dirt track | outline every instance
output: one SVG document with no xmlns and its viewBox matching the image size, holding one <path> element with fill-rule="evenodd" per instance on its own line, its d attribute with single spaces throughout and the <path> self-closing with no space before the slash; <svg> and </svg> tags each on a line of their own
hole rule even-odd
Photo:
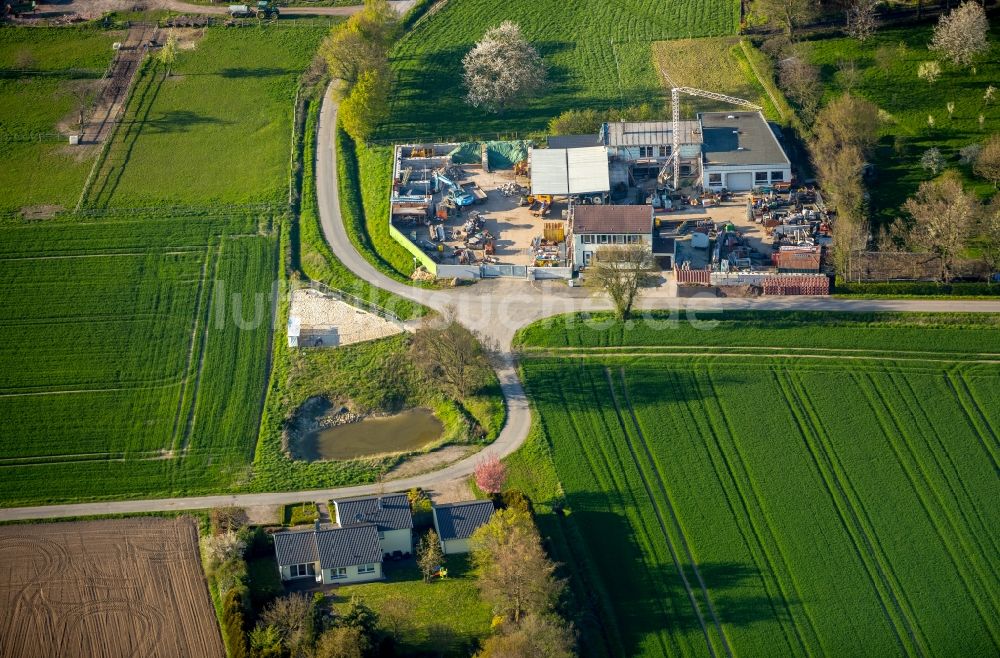
<svg viewBox="0 0 1000 658">
<path fill-rule="evenodd" d="M 196 524 L 190 519 L 141 518 L 100 521 L 0 526 L 0 608 L 5 612 L 0 620 L 0 658 L 25 658 L 59 656 L 117 656 L 170 658 L 178 656 L 223 657 L 224 650 L 199 560 Z"/>
</svg>

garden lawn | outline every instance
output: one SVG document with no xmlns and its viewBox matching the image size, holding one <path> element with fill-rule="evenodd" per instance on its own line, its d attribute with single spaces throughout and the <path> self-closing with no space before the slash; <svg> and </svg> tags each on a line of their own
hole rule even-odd
<svg viewBox="0 0 1000 658">
<path fill-rule="evenodd" d="M 293 106 L 298 78 L 310 63 L 319 44 L 330 28 L 325 22 L 284 19 L 276 25 L 243 29 L 209 28 L 193 48 L 180 51 L 168 77 L 164 66 L 148 61 L 128 105 L 128 120 L 119 130 L 86 203 L 91 207 L 137 207 L 171 205 L 202 206 L 210 204 L 287 203 Z"/>
<path fill-rule="evenodd" d="M 804 41 L 801 45 L 809 61 L 819 66 L 826 86 L 826 100 L 845 92 L 844 79 L 836 74 L 840 61 L 853 61 L 860 72 L 860 79 L 852 91 L 869 99 L 889 115 L 889 122 L 884 126 L 874 161 L 877 179 L 872 187 L 871 199 L 876 221 L 886 223 L 897 217 L 904 201 L 915 193 L 920 183 L 934 177 L 920 166 L 921 154 L 933 147 L 940 148 L 947 160 L 947 167 L 957 169 L 982 197 L 995 193 L 992 185 L 972 176 L 971 168 L 958 164 L 959 149 L 972 143 L 984 141 L 989 135 L 1000 131 L 1000 102 L 984 103 L 985 88 L 1000 81 L 1000 27 L 994 22 L 990 36 L 991 50 L 972 70 L 957 68 L 942 62 L 942 76 L 932 85 L 916 76 L 920 63 L 937 59 L 926 47 L 932 35 L 932 26 L 882 30 L 863 45 L 850 38 L 822 38 Z M 949 117 L 947 103 L 954 103 L 954 115 Z M 928 117 L 934 117 L 934 127 L 928 126 Z M 978 119 L 981 114 L 985 119 L 981 128 Z"/>
<path fill-rule="evenodd" d="M 543 130 L 548 120 L 569 108 L 596 108 L 654 102 L 662 98 L 659 76 L 652 65 L 650 45 L 655 40 L 736 34 L 739 20 L 739 3 L 732 0 L 677 0 L 667 3 L 656 0 L 626 0 L 618 3 L 604 0 L 511 0 L 503 3 L 492 0 L 465 0 L 449 2 L 433 14 L 428 14 L 400 42 L 392 53 L 392 66 L 397 78 L 390 120 L 379 132 L 378 138 L 401 140 L 419 137 L 460 137 Z M 498 117 L 465 104 L 461 60 L 486 30 L 506 20 L 515 21 L 543 56 L 550 72 L 546 88 L 523 108 L 509 111 Z"/>
<path fill-rule="evenodd" d="M 385 582 L 341 586 L 336 589 L 337 604 L 347 603 L 354 595 L 379 613 L 394 599 L 393 609 L 402 611 L 400 630 L 401 655 L 433 655 L 464 656 L 473 655 L 479 642 L 489 634 L 492 615 L 489 606 L 480 600 L 475 578 L 465 555 L 453 555 L 446 558 L 448 578 L 425 583 L 413 560 L 384 563 Z"/>
<path fill-rule="evenodd" d="M 988 503 L 1000 494 L 997 476 L 1000 367 L 973 355 L 1000 352 L 994 318 L 943 316 L 940 329 L 926 316 L 866 318 L 851 328 L 845 317 L 811 318 L 817 329 L 811 335 L 788 314 L 741 314 L 747 339 L 735 341 L 741 322 L 731 317 L 714 331 L 659 333 L 665 351 L 644 356 L 616 356 L 613 349 L 527 354 L 521 364 L 545 444 L 529 440 L 530 460 L 552 464 L 563 493 L 554 492 L 550 476 L 525 477 L 518 452 L 511 461 L 513 481 L 543 503 L 540 521 L 555 557 L 575 576 L 585 655 L 803 655 L 988 655 L 1000 648 L 1000 510 Z M 726 351 L 695 356 L 668 347 L 686 345 L 699 333 L 705 346 L 730 344 Z M 649 334 L 610 331 L 625 354 L 631 335 L 641 347 L 656 343 Z M 750 346 L 800 347 L 796 357 L 762 354 Z M 927 346 L 908 328 L 920 322 Z M 936 342 L 936 354 L 916 354 Z M 825 350 L 843 352 L 831 360 Z"/>
<path fill-rule="evenodd" d="M 271 287 L 277 267 L 276 238 L 259 231 L 258 218 L 166 217 L 149 216 L 0 226 L 0 274 L 6 282 L 0 313 L 0 505 L 193 493 L 234 489 L 243 485 L 255 445 L 271 334 Z"/>
<path fill-rule="evenodd" d="M 75 121 L 72 89 L 80 85 L 98 90 L 99 80 L 110 63 L 113 55 L 111 44 L 121 38 L 121 33 L 90 28 L 7 28 L 0 31 L 0 159 L 5 164 L 0 169 L 0 213 L 9 213 L 35 206 L 74 207 L 98 149 L 91 146 L 69 147 L 68 138 Z"/>
</svg>

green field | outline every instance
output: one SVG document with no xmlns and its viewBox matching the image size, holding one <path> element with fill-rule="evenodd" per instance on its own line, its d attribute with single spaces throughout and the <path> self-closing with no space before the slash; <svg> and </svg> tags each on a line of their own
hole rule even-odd
<svg viewBox="0 0 1000 658">
<path fill-rule="evenodd" d="M 452 0 L 424 19 L 398 43 L 391 56 L 397 80 L 390 121 L 380 130 L 379 138 L 403 139 L 420 136 L 443 137 L 476 135 L 515 131 L 527 132 L 542 130 L 549 119 L 570 108 L 596 108 L 654 102 L 662 98 L 658 76 L 651 63 L 650 43 L 664 39 L 735 34 L 739 19 L 739 3 L 732 0 L 624 0 L 616 3 L 603 0 L 511 0 L 503 3 L 492 0 Z M 512 110 L 497 118 L 464 103 L 461 59 L 487 29 L 506 20 L 518 23 L 549 65 L 549 81 L 545 92 L 522 109 Z"/>
<path fill-rule="evenodd" d="M 811 62 L 820 66 L 828 99 L 845 91 L 843 78 L 837 75 L 839 61 L 854 62 L 861 77 L 853 91 L 869 99 L 891 116 L 890 122 L 884 126 L 874 161 L 877 167 L 876 193 L 871 194 L 877 221 L 886 222 L 895 218 L 902 203 L 917 190 L 920 182 L 932 178 L 931 173 L 919 167 L 920 156 L 929 148 L 938 147 L 947 158 L 947 166 L 957 168 L 983 197 L 994 193 L 993 187 L 981 179 L 972 178 L 970 168 L 958 163 L 958 149 L 975 142 L 983 142 L 987 136 L 1000 131 L 1000 103 L 985 104 L 983 99 L 986 88 L 1000 80 L 1000 28 L 994 23 L 990 37 L 992 49 L 973 70 L 959 70 L 943 63 L 941 78 L 933 84 L 917 78 L 919 63 L 937 59 L 926 47 L 931 37 L 932 27 L 881 30 L 863 45 L 849 38 L 825 38 L 802 42 L 801 46 Z M 950 119 L 947 109 L 949 101 L 955 105 L 954 115 Z M 928 116 L 934 116 L 935 127 L 928 127 Z M 977 120 L 981 113 L 986 118 L 982 127 Z M 879 57 L 889 64 L 880 66 Z"/>
<path fill-rule="evenodd" d="M 74 116 L 74 101 L 70 90 L 79 85 L 95 90 L 112 58 L 111 44 L 122 37 L 122 33 L 88 28 L 24 28 L 0 30 L 0 159 L 4 164 L 0 169 L 0 213 L 11 213 L 38 206 L 74 207 L 97 151 L 97 147 L 70 147 L 67 142 Z"/>
<path fill-rule="evenodd" d="M 0 226 L 0 274 L 7 284 L 0 306 L 0 471 L 0 501 L 7 505 L 41 501 L 196 492 L 238 486 L 246 477 L 256 438 L 270 343 L 270 307 L 277 262 L 277 242 L 264 220 L 205 216 L 190 218 L 111 218 Z"/>
<path fill-rule="evenodd" d="M 599 620 L 582 628 L 585 654 L 640 655 L 993 655 L 1000 646 L 1000 511 L 987 501 L 997 500 L 1000 414 L 1000 342 L 996 317 L 948 316 L 939 328 L 929 316 L 826 316 L 814 314 L 723 315 L 714 330 L 696 330 L 686 323 L 637 324 L 631 331 L 578 325 L 530 329 L 521 338 L 530 346 L 536 338 L 548 348 L 528 348 L 522 363 L 528 391 L 540 416 L 539 439 L 528 443 L 536 462 L 552 462 L 561 488 L 554 487 L 545 467 L 535 482 L 525 476 L 521 457 L 514 459 L 515 480 L 545 503 L 565 505 L 564 514 L 544 514 L 542 524 L 557 557 L 573 576 L 583 618 Z"/>
<path fill-rule="evenodd" d="M 144 207 L 165 205 L 252 204 L 287 202 L 292 112 L 298 78 L 309 64 L 329 25 L 312 21 L 299 23 L 290 19 L 272 26 L 234 30 L 211 28 L 190 48 L 181 48 L 169 76 L 164 66 L 149 62 L 137 80 L 125 120 L 86 200 L 87 207 Z"/>
</svg>

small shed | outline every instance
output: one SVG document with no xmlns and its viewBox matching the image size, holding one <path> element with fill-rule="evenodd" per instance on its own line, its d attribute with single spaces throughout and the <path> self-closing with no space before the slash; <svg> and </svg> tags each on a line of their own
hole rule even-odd
<svg viewBox="0 0 1000 658">
<path fill-rule="evenodd" d="M 488 500 L 480 500 L 438 505 L 432 507 L 434 527 L 439 536 L 442 551 L 445 555 L 469 552 L 469 539 L 474 531 L 489 521 L 495 509 L 493 503 Z"/>
<path fill-rule="evenodd" d="M 290 315 L 288 321 L 287 329 L 288 343 L 288 347 L 298 347 L 299 343 L 299 339 L 301 332 L 301 319 L 295 315 Z"/>
</svg>

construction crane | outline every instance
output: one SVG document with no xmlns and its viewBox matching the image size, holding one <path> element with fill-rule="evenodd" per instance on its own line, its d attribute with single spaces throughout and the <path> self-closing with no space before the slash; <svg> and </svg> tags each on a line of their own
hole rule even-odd
<svg viewBox="0 0 1000 658">
<path fill-rule="evenodd" d="M 695 88 L 674 86 L 672 81 L 665 71 L 661 71 L 671 86 L 672 124 L 672 147 L 670 157 L 664 165 L 660 173 L 661 178 L 673 163 L 673 184 L 674 190 L 678 190 L 680 186 L 680 159 L 679 155 L 680 143 L 680 97 L 682 93 L 691 96 L 696 96 L 745 107 L 755 110 L 761 110 L 761 107 L 747 100 Z"/>
</svg>

